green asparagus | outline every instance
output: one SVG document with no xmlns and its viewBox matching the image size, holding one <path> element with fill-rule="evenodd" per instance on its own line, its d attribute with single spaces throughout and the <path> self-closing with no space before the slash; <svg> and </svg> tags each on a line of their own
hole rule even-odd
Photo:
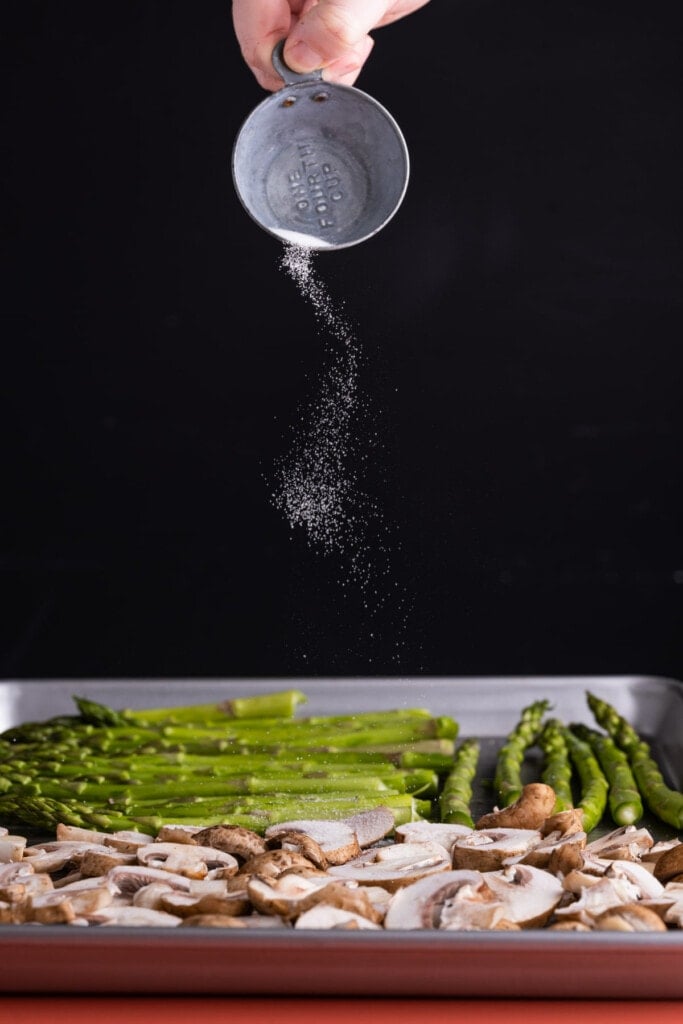
<svg viewBox="0 0 683 1024">
<path fill-rule="evenodd" d="M 473 781 L 475 777 L 480 751 L 479 742 L 473 738 L 467 738 L 461 743 L 455 755 L 453 767 L 444 780 L 439 799 L 440 822 L 460 824 L 473 827 L 470 805 L 472 797 Z"/>
<path fill-rule="evenodd" d="M 683 829 L 683 793 L 669 787 L 665 781 L 658 763 L 653 756 L 649 744 L 642 738 L 631 724 L 611 704 L 591 693 L 587 693 L 587 702 L 596 720 L 626 755 L 639 791 L 650 811 L 661 820 L 679 830 Z"/>
<path fill-rule="evenodd" d="M 620 749 L 609 735 L 605 735 L 582 724 L 571 724 L 571 729 L 578 738 L 590 744 L 608 781 L 608 804 L 611 816 L 615 824 L 623 826 L 637 823 L 643 817 L 643 803 L 626 754 Z"/>
<path fill-rule="evenodd" d="M 587 834 L 601 822 L 607 807 L 608 782 L 590 745 L 579 738 L 568 727 L 563 727 L 562 732 L 569 751 L 570 757 L 579 777 L 580 789 L 580 798 L 576 806 L 583 811 L 583 829 Z"/>
<path fill-rule="evenodd" d="M 557 719 L 548 719 L 539 735 L 538 743 L 544 754 L 544 763 L 541 775 L 542 781 L 554 789 L 556 796 L 555 812 L 560 812 L 573 807 L 572 779 L 572 765 L 561 722 Z"/>
<path fill-rule="evenodd" d="M 521 794 L 523 788 L 522 767 L 526 751 L 535 743 L 540 732 L 543 716 L 550 707 L 550 701 L 543 699 L 534 702 L 522 710 L 520 717 L 514 728 L 508 735 L 498 754 L 494 779 L 494 787 L 500 806 L 507 806 L 515 802 Z"/>
</svg>

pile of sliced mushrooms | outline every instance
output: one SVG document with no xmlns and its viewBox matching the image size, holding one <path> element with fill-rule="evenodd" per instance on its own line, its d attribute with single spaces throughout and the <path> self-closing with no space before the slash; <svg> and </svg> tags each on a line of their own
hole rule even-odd
<svg viewBox="0 0 683 1024">
<path fill-rule="evenodd" d="M 683 927 L 683 842 L 677 838 L 656 843 L 647 828 L 624 826 L 589 842 L 577 810 L 554 813 L 554 790 L 540 782 L 527 785 L 517 803 L 481 817 L 474 827 L 420 821 L 396 826 L 392 812 L 383 806 L 339 821 L 289 821 L 270 827 L 263 836 L 238 826 L 166 826 L 156 836 L 130 831 L 106 833 L 66 825 L 57 828 L 56 840 L 31 845 L 0 827 L 0 925 L 34 923 L 52 925 L 404 930 L 417 929 L 468 931 L 544 928 L 555 931 L 664 931 Z"/>
</svg>

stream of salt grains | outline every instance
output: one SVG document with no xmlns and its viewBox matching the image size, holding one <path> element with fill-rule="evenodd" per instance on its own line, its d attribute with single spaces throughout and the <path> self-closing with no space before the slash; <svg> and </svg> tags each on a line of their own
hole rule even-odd
<svg viewBox="0 0 683 1024">
<path fill-rule="evenodd" d="M 367 638 L 371 640 L 380 618 L 390 616 L 394 662 L 400 662 L 408 613 L 406 595 L 394 577 L 392 563 L 397 541 L 377 499 L 368 494 L 364 477 L 372 456 L 381 447 L 377 432 L 372 429 L 370 405 L 360 386 L 361 351 L 354 329 L 340 306 L 332 301 L 330 294 L 313 267 L 314 252 L 310 249 L 289 242 L 285 247 L 280 263 L 311 307 L 325 341 L 325 360 L 313 390 L 292 428 L 289 449 L 275 466 L 272 497 L 275 507 L 282 512 L 292 530 L 303 530 L 309 548 L 329 561 L 334 568 L 342 597 L 354 589 L 359 595 L 369 624 Z"/>
</svg>

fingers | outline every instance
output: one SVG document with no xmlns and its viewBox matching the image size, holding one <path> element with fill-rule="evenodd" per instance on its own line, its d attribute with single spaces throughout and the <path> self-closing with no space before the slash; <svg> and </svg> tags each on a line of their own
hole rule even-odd
<svg viewBox="0 0 683 1024">
<path fill-rule="evenodd" d="M 272 64 L 272 53 L 277 43 L 289 34 L 293 19 L 304 5 L 302 0 L 233 0 L 232 9 L 233 25 L 243 58 L 261 86 L 270 91 L 274 91 L 282 87 L 282 81 L 275 71 Z"/>
<path fill-rule="evenodd" d="M 373 42 L 368 33 L 376 26 L 381 23 L 388 11 L 394 4 L 385 0 L 320 0 L 315 5 L 306 5 L 302 15 L 293 26 L 284 50 L 284 60 L 291 69 L 303 74 L 323 67 L 327 79 L 352 84 L 372 49 Z"/>
</svg>

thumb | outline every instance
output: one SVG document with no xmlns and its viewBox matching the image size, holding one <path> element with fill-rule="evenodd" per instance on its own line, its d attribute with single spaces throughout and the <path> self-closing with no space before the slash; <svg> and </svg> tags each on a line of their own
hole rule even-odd
<svg viewBox="0 0 683 1024">
<path fill-rule="evenodd" d="M 334 64 L 336 70 L 342 70 L 348 62 L 348 71 L 360 67 L 372 44 L 367 35 L 382 19 L 391 5 L 387 0 L 320 0 L 304 13 L 288 37 L 283 56 L 288 66 L 298 73 L 305 73 Z"/>
</svg>

